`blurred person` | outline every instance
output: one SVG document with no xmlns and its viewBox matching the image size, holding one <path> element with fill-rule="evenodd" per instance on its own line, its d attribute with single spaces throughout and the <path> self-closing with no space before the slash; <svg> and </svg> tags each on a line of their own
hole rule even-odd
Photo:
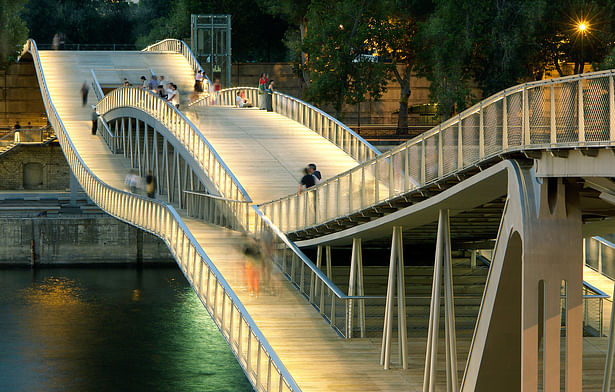
<svg viewBox="0 0 615 392">
<path fill-rule="evenodd" d="M 151 78 L 147 84 L 147 88 L 153 92 L 157 92 L 157 89 L 159 84 L 158 79 L 156 75 L 152 74 L 151 77 Z"/>
<path fill-rule="evenodd" d="M 146 178 L 146 182 L 145 189 L 148 197 L 151 198 L 155 198 L 156 186 L 157 185 L 156 178 L 151 170 L 149 170 L 147 175 Z"/>
<path fill-rule="evenodd" d="M 84 81 L 81 88 L 82 102 L 82 106 L 88 105 L 87 104 L 89 90 L 89 88 L 86 81 Z"/>
<path fill-rule="evenodd" d="M 242 244 L 242 251 L 245 257 L 245 272 L 249 296 L 258 296 L 259 292 L 259 287 L 260 271 L 262 263 L 262 253 L 257 239 L 252 236 L 244 234 Z"/>
<path fill-rule="evenodd" d="M 141 76 L 140 79 L 142 84 L 139 88 L 145 89 L 148 88 L 148 82 L 146 77 L 145 76 Z"/>
<path fill-rule="evenodd" d="M 307 168 L 302 169 L 304 174 L 300 181 L 300 183 L 298 187 L 298 193 L 300 194 L 305 190 L 315 185 L 315 178 L 312 174 L 309 168 L 305 167 Z"/>
<path fill-rule="evenodd" d="M 168 95 L 163 86 L 159 84 L 157 93 L 159 97 L 166 100 L 168 96 Z"/>
<path fill-rule="evenodd" d="M 135 170 L 133 169 L 128 172 L 125 178 L 125 184 L 129 190 L 133 193 L 137 193 L 138 181 L 138 176 Z"/>
</svg>

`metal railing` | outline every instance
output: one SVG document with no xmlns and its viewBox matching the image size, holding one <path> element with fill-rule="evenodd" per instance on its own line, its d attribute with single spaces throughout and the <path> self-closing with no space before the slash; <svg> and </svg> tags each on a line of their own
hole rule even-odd
<svg viewBox="0 0 615 392">
<path fill-rule="evenodd" d="M 112 153 L 116 154 L 123 152 L 123 146 L 120 137 L 113 132 L 105 120 L 103 115 L 99 114 L 96 110 L 96 106 L 92 104 L 92 110 L 96 112 L 98 117 L 97 124 L 98 133 L 103 139 Z M 104 93 L 93 69 L 91 69 L 92 79 L 92 88 L 98 102 L 104 98 Z"/>
<path fill-rule="evenodd" d="M 49 126 L 38 128 L 22 128 L 10 131 L 10 132 L 0 137 L 0 148 L 20 144 L 40 144 L 54 137 L 53 129 Z"/>
<path fill-rule="evenodd" d="M 85 164 L 67 133 L 66 129 L 51 99 L 45 79 L 35 42 L 29 39 L 24 48 L 24 53 L 28 52 L 32 55 L 45 107 L 51 124 L 57 132 L 58 139 L 73 173 L 85 191 L 97 205 L 115 217 L 154 234 L 164 240 L 176 259 L 183 272 L 229 344 L 256 390 L 261 391 L 299 391 L 300 389 L 271 347 L 236 295 L 193 236 L 175 209 L 171 206 L 162 202 L 119 190 L 111 187 L 99 179 Z"/>
<path fill-rule="evenodd" d="M 272 97 L 273 110 L 277 113 L 285 116 L 305 126 L 333 143 L 359 162 L 367 161 L 379 155 L 380 151 L 366 141 L 354 131 L 333 117 L 321 110 L 297 98 L 278 92 L 274 92 Z M 221 90 L 217 104 L 234 106 L 237 92 L 244 92 L 247 99 L 254 105 L 258 105 L 258 89 L 253 87 L 234 87 Z"/>
<path fill-rule="evenodd" d="M 615 278 L 615 244 L 606 238 L 597 236 L 589 238 L 584 238 L 583 246 L 584 248 L 584 264 L 612 280 Z"/>
<path fill-rule="evenodd" d="M 148 46 L 142 50 L 143 52 L 147 51 L 156 52 L 170 52 L 181 53 L 186 59 L 189 63 L 195 73 L 203 69 L 197 59 L 192 52 L 190 48 L 184 41 L 176 39 L 166 39 Z M 206 77 L 208 81 L 210 86 L 212 85 L 210 79 Z"/>
<path fill-rule="evenodd" d="M 584 307 L 583 326 L 585 331 L 594 335 L 602 337 L 604 330 L 604 300 L 608 300 L 610 296 L 604 292 L 584 281 L 583 284 L 583 301 Z"/>
<path fill-rule="evenodd" d="M 265 212 L 282 231 L 290 232 L 314 226 L 355 213 L 415 190 L 432 184 L 506 153 L 522 151 L 611 146 L 615 144 L 615 127 L 614 70 L 610 70 L 526 83 L 510 88 L 490 97 L 425 133 L 348 171 L 327 180 L 301 194 L 294 194 L 262 205 Z"/>
<path fill-rule="evenodd" d="M 136 49 L 136 46 L 133 44 L 119 44 L 111 43 L 107 44 L 77 43 L 66 43 L 61 45 L 61 47 L 55 48 L 53 44 L 41 44 L 36 46 L 43 50 L 62 50 L 69 51 L 67 50 L 76 51 L 132 51 Z"/>
<path fill-rule="evenodd" d="M 121 87 L 107 94 L 96 106 L 97 112 L 104 115 L 112 110 L 120 108 L 135 108 L 144 112 L 156 119 L 173 135 L 183 144 L 199 167 L 203 171 L 216 187 L 221 196 L 228 199 L 241 201 L 246 203 L 231 203 L 232 212 L 240 221 L 242 225 L 246 229 L 250 227 L 250 210 L 247 203 L 252 201 L 248 194 L 215 150 L 191 121 L 178 109 L 150 91 L 133 87 Z"/>
</svg>

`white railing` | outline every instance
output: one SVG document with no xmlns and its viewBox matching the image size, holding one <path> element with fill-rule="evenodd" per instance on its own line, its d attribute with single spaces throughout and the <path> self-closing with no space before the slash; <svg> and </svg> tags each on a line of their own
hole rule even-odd
<svg viewBox="0 0 615 392">
<path fill-rule="evenodd" d="M 96 106 L 97 112 L 102 115 L 119 108 L 135 108 L 144 112 L 156 119 L 173 135 L 182 143 L 202 170 L 217 188 L 221 196 L 228 199 L 242 201 L 242 203 L 231 203 L 233 213 L 240 221 L 244 228 L 248 229 L 250 222 L 250 210 L 247 204 L 252 201 L 248 194 L 215 150 L 191 121 L 178 109 L 150 91 L 133 87 L 121 87 L 107 94 Z"/>
<path fill-rule="evenodd" d="M 282 231 L 290 232 L 314 226 L 364 210 L 412 191 L 432 184 L 506 153 L 528 150 L 541 150 L 615 146 L 615 106 L 613 80 L 615 69 L 523 84 L 510 88 L 490 97 L 425 133 L 348 171 L 327 180 L 301 194 L 294 194 L 262 205 L 263 210 Z"/>
<path fill-rule="evenodd" d="M 203 69 L 189 47 L 184 41 L 176 39 L 166 39 L 148 46 L 142 50 L 143 52 L 147 51 L 156 52 L 170 52 L 181 53 L 186 59 L 189 63 L 195 73 Z M 211 80 L 207 77 L 210 86 L 212 85 Z"/>
<path fill-rule="evenodd" d="M 164 240 L 176 259 L 183 272 L 229 344 L 256 390 L 261 391 L 299 391 L 299 388 L 243 306 L 236 295 L 188 229 L 182 219 L 172 206 L 159 201 L 119 190 L 111 187 L 99 179 L 85 164 L 68 135 L 65 127 L 51 99 L 46 83 L 35 42 L 29 39 L 24 48 L 24 53 L 29 52 L 32 56 L 48 118 L 54 129 L 72 172 L 88 195 L 97 205 L 115 217 L 152 233 Z"/>
<path fill-rule="evenodd" d="M 357 161 L 362 162 L 372 159 L 381 153 L 377 149 L 352 130 L 338 120 L 321 110 L 297 98 L 278 92 L 274 92 L 272 98 L 273 110 L 277 113 L 285 116 L 305 126 L 336 145 Z M 244 92 L 246 97 L 253 105 L 258 106 L 258 89 L 251 87 L 234 87 L 221 90 L 218 104 L 234 106 L 237 92 Z M 265 95 L 260 95 L 262 100 Z"/>
</svg>

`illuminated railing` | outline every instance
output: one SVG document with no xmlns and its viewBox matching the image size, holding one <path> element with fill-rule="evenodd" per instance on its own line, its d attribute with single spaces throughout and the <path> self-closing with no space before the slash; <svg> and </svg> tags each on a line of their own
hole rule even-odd
<svg viewBox="0 0 615 392">
<path fill-rule="evenodd" d="M 141 51 L 162 52 L 170 52 L 181 53 L 186 59 L 189 63 L 195 73 L 203 69 L 189 47 L 184 41 L 176 39 L 166 39 L 148 46 Z M 207 78 L 207 79 L 211 87 L 211 81 Z"/>
<path fill-rule="evenodd" d="M 425 133 L 348 171 L 327 180 L 301 194 L 294 194 L 262 205 L 263 210 L 282 231 L 290 232 L 316 226 L 384 203 L 411 191 L 434 184 L 503 154 L 518 151 L 614 146 L 615 142 L 615 106 L 613 82 L 614 70 L 609 70 L 523 84 L 510 88 L 490 97 Z"/>
<path fill-rule="evenodd" d="M 263 391 L 299 391 L 299 388 L 228 284 L 188 229 L 182 219 L 173 207 L 160 201 L 125 192 L 111 187 L 99 179 L 85 164 L 67 133 L 66 129 L 50 97 L 35 42 L 29 39 L 24 48 L 24 53 L 29 52 L 33 58 L 43 100 L 49 121 L 54 129 L 72 172 L 88 195 L 97 205 L 113 216 L 156 235 L 165 241 L 188 280 L 226 339 L 256 390 Z"/>
<path fill-rule="evenodd" d="M 358 162 L 363 162 L 371 159 L 380 154 L 378 150 L 347 126 L 323 111 L 297 98 L 274 91 L 272 98 L 273 110 L 277 113 L 285 116 L 305 126 L 335 144 Z M 251 87 L 234 87 L 221 90 L 218 104 L 234 106 L 237 92 L 243 92 L 248 100 L 255 105 L 258 105 L 258 89 Z"/>
<path fill-rule="evenodd" d="M 252 201 L 242 186 L 214 149 L 192 122 L 178 109 L 150 91 L 133 87 L 121 87 L 107 94 L 96 106 L 97 112 L 102 115 L 119 108 L 135 108 L 144 112 L 156 119 L 172 134 L 182 143 L 198 164 L 200 168 L 216 187 L 221 196 L 227 199 L 241 201 L 241 203 L 230 203 L 232 212 L 240 221 L 242 226 L 247 229 L 250 224 L 250 210 L 247 204 Z"/>
</svg>

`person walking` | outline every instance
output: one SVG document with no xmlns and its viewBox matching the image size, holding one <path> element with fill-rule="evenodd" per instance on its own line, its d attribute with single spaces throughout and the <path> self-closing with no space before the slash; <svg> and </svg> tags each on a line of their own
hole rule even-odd
<svg viewBox="0 0 615 392">
<path fill-rule="evenodd" d="M 146 192 L 148 197 L 151 198 L 155 198 L 156 187 L 157 185 L 156 178 L 151 170 L 149 170 L 147 175 L 146 178 Z"/>
<path fill-rule="evenodd" d="M 265 73 L 261 73 L 258 83 L 258 89 L 259 105 L 259 109 L 264 110 L 266 109 L 266 100 L 265 91 L 267 83 L 267 74 Z"/>
<path fill-rule="evenodd" d="M 86 106 L 87 104 L 89 89 L 85 80 L 81 88 L 82 102 L 82 106 Z"/>
</svg>

